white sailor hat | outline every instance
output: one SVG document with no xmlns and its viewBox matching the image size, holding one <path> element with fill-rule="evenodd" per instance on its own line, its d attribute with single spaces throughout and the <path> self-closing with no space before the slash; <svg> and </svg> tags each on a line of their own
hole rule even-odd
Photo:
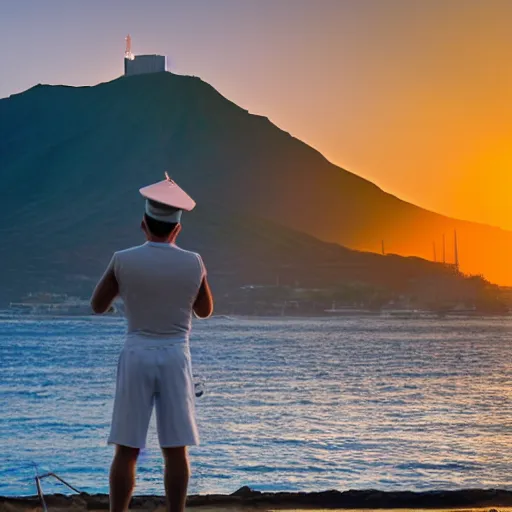
<svg viewBox="0 0 512 512">
<path fill-rule="evenodd" d="M 166 179 L 157 183 L 141 188 L 139 191 L 146 200 L 145 211 L 148 216 L 156 220 L 171 223 L 180 223 L 182 211 L 191 211 L 196 205 L 195 201 L 182 189 L 165 173 Z"/>
</svg>

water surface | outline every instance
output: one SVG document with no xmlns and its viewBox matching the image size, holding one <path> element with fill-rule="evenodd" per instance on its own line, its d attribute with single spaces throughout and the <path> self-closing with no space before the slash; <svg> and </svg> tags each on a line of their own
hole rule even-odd
<svg viewBox="0 0 512 512">
<path fill-rule="evenodd" d="M 206 380 L 206 393 L 197 403 L 202 446 L 190 449 L 193 469 L 190 493 L 231 493 L 244 484 L 260 490 L 300 490 L 351 489 L 414 490 L 496 487 L 512 489 L 512 323 L 511 319 L 429 320 L 405 320 L 373 318 L 251 319 L 213 319 L 196 324 L 191 344 L 195 371 Z M 35 463 L 40 471 L 52 470 L 85 492 L 106 492 L 112 449 L 106 445 L 113 398 L 117 357 L 123 342 L 124 322 L 120 319 L 91 317 L 78 319 L 33 319 L 5 318 L 0 321 L 0 495 L 34 494 Z M 148 447 L 140 458 L 137 494 L 162 493 L 160 456 L 153 419 L 148 438 Z M 44 492 L 64 492 L 61 486 L 45 481 Z"/>
</svg>

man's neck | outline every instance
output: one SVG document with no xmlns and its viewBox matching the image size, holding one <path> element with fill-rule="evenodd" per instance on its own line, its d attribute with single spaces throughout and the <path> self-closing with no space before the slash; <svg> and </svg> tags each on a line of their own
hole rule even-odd
<svg viewBox="0 0 512 512">
<path fill-rule="evenodd" d="M 152 236 L 146 238 L 148 242 L 163 244 L 167 244 L 168 245 L 174 243 L 174 240 L 173 240 L 169 238 L 164 238 Z"/>
</svg>

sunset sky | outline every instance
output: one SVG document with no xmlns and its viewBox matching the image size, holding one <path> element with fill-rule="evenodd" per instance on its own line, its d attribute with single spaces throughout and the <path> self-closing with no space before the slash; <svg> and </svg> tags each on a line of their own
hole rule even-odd
<svg viewBox="0 0 512 512">
<path fill-rule="evenodd" d="M 448 215 L 512 229 L 512 41 L 512 0 L 265 0 L 107 0 L 20 0 L 0 2 L 0 98 L 26 89 L 38 83 L 92 85 L 122 75 L 125 35 L 131 33 L 134 53 L 162 53 L 168 55 L 171 71 L 199 76 L 231 100 L 254 113 L 268 116 L 275 124 L 320 150 L 329 160 L 378 184 L 381 188 L 411 202 Z"/>
</svg>

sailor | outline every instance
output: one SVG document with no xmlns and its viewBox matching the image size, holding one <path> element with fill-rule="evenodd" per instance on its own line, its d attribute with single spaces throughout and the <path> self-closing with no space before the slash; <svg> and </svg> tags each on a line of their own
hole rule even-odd
<svg viewBox="0 0 512 512">
<path fill-rule="evenodd" d="M 136 462 L 140 451 L 144 447 L 153 406 L 156 410 L 157 432 L 165 463 L 164 479 L 168 510 L 172 512 L 184 512 L 190 469 L 186 447 L 200 443 L 195 416 L 195 398 L 189 345 L 192 317 L 207 318 L 213 313 L 213 301 L 204 264 L 200 255 L 178 247 L 176 239 L 181 229 L 182 212 L 192 210 L 196 203 L 166 174 L 165 180 L 139 190 L 145 200 L 145 211 L 140 225 L 147 239 L 144 244 L 114 253 L 109 265 L 95 288 L 91 301 L 92 310 L 98 314 L 107 312 L 118 295 L 124 304 L 127 321 L 127 332 L 118 363 L 116 389 L 109 443 L 117 445 L 110 472 L 110 510 L 114 512 L 127 511 L 135 483 Z"/>
</svg>

